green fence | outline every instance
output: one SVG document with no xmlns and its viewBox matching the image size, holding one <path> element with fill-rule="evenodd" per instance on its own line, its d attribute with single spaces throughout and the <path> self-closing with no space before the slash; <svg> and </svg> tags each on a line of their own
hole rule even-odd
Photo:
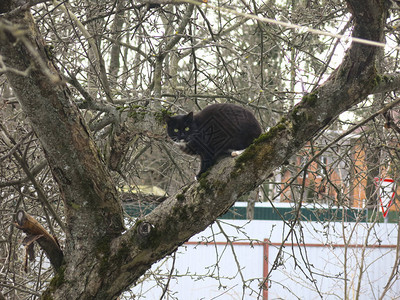
<svg viewBox="0 0 400 300">
<path fill-rule="evenodd" d="M 371 221 L 395 223 L 399 222 L 399 214 L 395 211 L 390 211 L 385 221 L 380 210 L 353 209 L 338 207 L 331 207 L 320 205 L 311 205 L 307 204 L 300 209 L 300 213 L 292 204 L 286 203 L 278 203 L 273 206 L 268 203 L 257 203 L 254 209 L 253 220 L 294 220 L 299 214 L 301 221 L 339 222 L 337 221 L 354 222 L 362 222 Z M 156 206 L 155 204 L 139 205 L 136 203 L 128 203 L 123 204 L 126 213 L 132 217 L 141 217 L 152 211 Z M 228 212 L 218 218 L 222 219 L 226 219 L 245 220 L 247 211 L 247 202 L 237 202 L 234 206 L 230 208 Z"/>
<path fill-rule="evenodd" d="M 266 206 L 259 206 L 254 208 L 254 213 L 253 220 L 294 220 L 298 217 L 303 221 L 321 221 L 328 222 L 326 221 L 364 222 L 366 221 L 368 214 L 366 210 L 350 209 L 346 208 L 318 207 L 303 207 L 299 210 L 292 206 L 284 205 L 286 206 L 275 205 L 274 207 L 265 205 Z M 234 206 L 225 214 L 220 217 L 222 219 L 246 219 L 247 206 Z"/>
</svg>

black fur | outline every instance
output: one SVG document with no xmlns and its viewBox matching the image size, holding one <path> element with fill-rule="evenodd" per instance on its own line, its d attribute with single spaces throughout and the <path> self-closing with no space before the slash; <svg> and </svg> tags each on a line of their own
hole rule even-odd
<svg viewBox="0 0 400 300">
<path fill-rule="evenodd" d="M 199 155 L 201 159 L 201 166 L 199 176 L 215 163 L 218 157 L 229 154 L 235 150 L 242 150 L 246 148 L 260 135 L 262 131 L 259 124 L 252 113 L 243 107 L 231 104 L 214 104 L 208 106 L 194 116 L 192 112 L 186 115 L 180 115 L 172 117 L 167 117 L 168 135 L 176 142 L 183 142 L 182 150 L 186 153 L 193 155 Z"/>
</svg>

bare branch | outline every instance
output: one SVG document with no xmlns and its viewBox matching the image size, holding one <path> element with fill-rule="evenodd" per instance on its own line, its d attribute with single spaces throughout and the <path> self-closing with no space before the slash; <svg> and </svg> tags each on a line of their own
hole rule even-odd
<svg viewBox="0 0 400 300">
<path fill-rule="evenodd" d="M 394 91 L 400 89 L 400 74 L 384 74 L 376 77 L 376 85 L 374 88 L 371 93 L 373 94 L 377 94 L 382 93 Z"/>
<path fill-rule="evenodd" d="M 63 262 L 63 253 L 56 239 L 52 236 L 42 227 L 38 221 L 37 221 L 31 216 L 22 210 L 21 210 L 16 213 L 15 218 L 16 224 L 15 222 L 16 227 L 24 232 L 29 236 L 37 236 L 36 240 L 45 252 L 49 259 L 52 265 L 56 271 L 60 268 Z"/>
</svg>

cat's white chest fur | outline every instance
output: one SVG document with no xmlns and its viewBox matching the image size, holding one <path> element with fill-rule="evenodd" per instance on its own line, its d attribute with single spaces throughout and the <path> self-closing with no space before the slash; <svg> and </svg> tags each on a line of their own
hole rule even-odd
<svg viewBox="0 0 400 300">
<path fill-rule="evenodd" d="M 179 140 L 181 141 L 174 141 L 174 144 L 179 148 L 184 151 L 186 148 L 187 144 L 188 143 L 183 140 Z"/>
<path fill-rule="evenodd" d="M 186 144 L 185 140 L 181 139 L 183 140 L 178 141 L 174 141 L 174 144 L 178 146 L 186 146 L 187 142 Z"/>
</svg>

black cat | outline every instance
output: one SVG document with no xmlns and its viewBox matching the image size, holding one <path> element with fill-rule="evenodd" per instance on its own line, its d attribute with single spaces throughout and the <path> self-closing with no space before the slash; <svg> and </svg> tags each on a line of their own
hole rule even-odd
<svg viewBox="0 0 400 300">
<path fill-rule="evenodd" d="M 186 115 L 180 115 L 166 118 L 168 130 L 168 134 L 172 140 L 181 144 L 181 149 L 186 153 L 193 155 L 199 155 L 201 159 L 201 168 L 198 177 L 216 162 L 217 158 L 224 155 L 230 154 L 235 150 L 242 150 L 248 147 L 262 132 L 261 128 L 254 116 L 250 111 L 242 107 L 231 104 L 214 104 L 208 106 L 197 114 L 193 115 L 193 111 Z"/>
</svg>

